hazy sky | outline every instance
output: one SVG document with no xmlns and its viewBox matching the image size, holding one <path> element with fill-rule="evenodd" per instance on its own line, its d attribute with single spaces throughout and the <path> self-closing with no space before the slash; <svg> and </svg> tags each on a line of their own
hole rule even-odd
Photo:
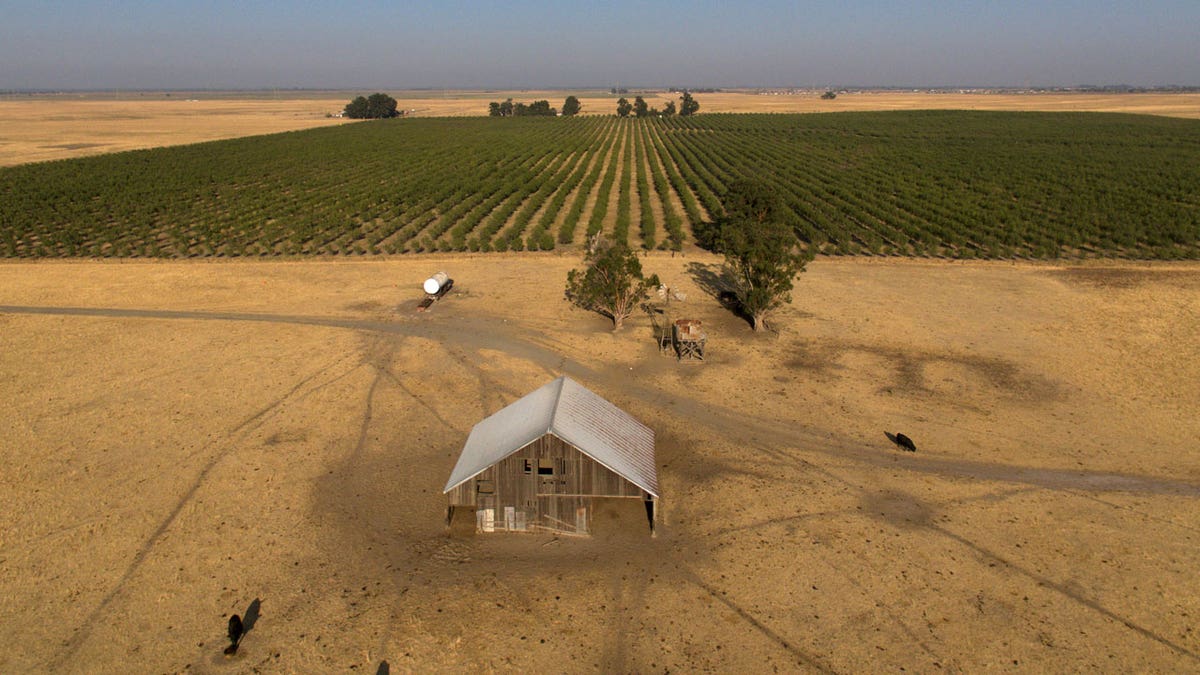
<svg viewBox="0 0 1200 675">
<path fill-rule="evenodd" d="M 522 88 L 603 86 L 1042 86 L 1087 84 L 1200 85 L 1200 0 L 1087 1 L 857 0 L 814 2 L 751 1 L 747 2 L 508 0 L 504 2 L 304 1 L 113 1 L 0 0 L 0 89 L 57 88 Z"/>
</svg>

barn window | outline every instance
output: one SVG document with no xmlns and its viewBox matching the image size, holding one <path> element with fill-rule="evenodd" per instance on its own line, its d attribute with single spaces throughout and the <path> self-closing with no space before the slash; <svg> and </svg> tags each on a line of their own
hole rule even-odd
<svg viewBox="0 0 1200 675">
<path fill-rule="evenodd" d="M 538 475 L 555 475 L 554 465 L 554 461 L 551 459 L 539 459 Z"/>
<path fill-rule="evenodd" d="M 524 474 L 532 474 L 533 463 L 531 459 L 523 459 L 523 470 Z"/>
<path fill-rule="evenodd" d="M 477 492 L 481 494 L 492 494 L 494 491 L 494 484 L 492 480 L 477 480 Z"/>
</svg>

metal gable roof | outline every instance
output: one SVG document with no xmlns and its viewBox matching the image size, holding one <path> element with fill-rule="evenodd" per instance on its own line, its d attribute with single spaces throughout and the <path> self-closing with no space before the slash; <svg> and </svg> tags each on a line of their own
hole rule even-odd
<svg viewBox="0 0 1200 675">
<path fill-rule="evenodd" d="M 606 400 L 564 375 L 541 387 L 478 423 L 472 430 L 444 490 L 447 492 L 547 433 L 553 434 L 627 480 L 654 496 L 659 496 L 654 450 L 654 431 Z"/>
</svg>

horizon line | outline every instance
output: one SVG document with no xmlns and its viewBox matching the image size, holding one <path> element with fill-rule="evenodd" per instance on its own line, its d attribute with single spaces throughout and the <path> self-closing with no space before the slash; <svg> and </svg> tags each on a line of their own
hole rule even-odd
<svg viewBox="0 0 1200 675">
<path fill-rule="evenodd" d="M 1042 91 L 1176 92 L 1200 92 L 1200 85 L 1165 84 L 1153 85 L 1115 84 L 1038 85 L 759 85 L 714 86 L 710 85 L 682 87 L 672 86 L 599 86 L 470 87 L 436 86 L 407 87 L 378 85 L 337 87 L 302 86 L 204 87 L 18 87 L 0 87 L 0 95 L 25 94 L 84 93 L 155 93 L 196 92 L 220 93 L 229 92 L 325 92 L 336 93 L 372 90 L 376 91 L 457 92 L 576 91 L 608 91 L 619 87 L 618 93 L 645 91 L 719 93 L 758 90 L 834 91 L 841 92 L 864 91 L 1003 91 L 1007 92 Z"/>
</svg>

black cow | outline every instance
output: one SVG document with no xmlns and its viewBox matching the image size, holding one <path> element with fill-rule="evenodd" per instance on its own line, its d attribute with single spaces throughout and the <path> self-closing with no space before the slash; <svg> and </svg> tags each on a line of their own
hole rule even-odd
<svg viewBox="0 0 1200 675">
<path fill-rule="evenodd" d="M 231 644 L 224 651 L 225 654 L 230 655 L 236 653 L 242 636 L 244 632 L 243 624 L 239 615 L 235 614 L 230 617 L 228 624 L 228 634 Z"/>
<path fill-rule="evenodd" d="M 916 447 L 913 441 L 906 435 L 898 432 L 895 437 L 895 443 L 902 449 L 909 452 L 916 452 Z"/>
</svg>

